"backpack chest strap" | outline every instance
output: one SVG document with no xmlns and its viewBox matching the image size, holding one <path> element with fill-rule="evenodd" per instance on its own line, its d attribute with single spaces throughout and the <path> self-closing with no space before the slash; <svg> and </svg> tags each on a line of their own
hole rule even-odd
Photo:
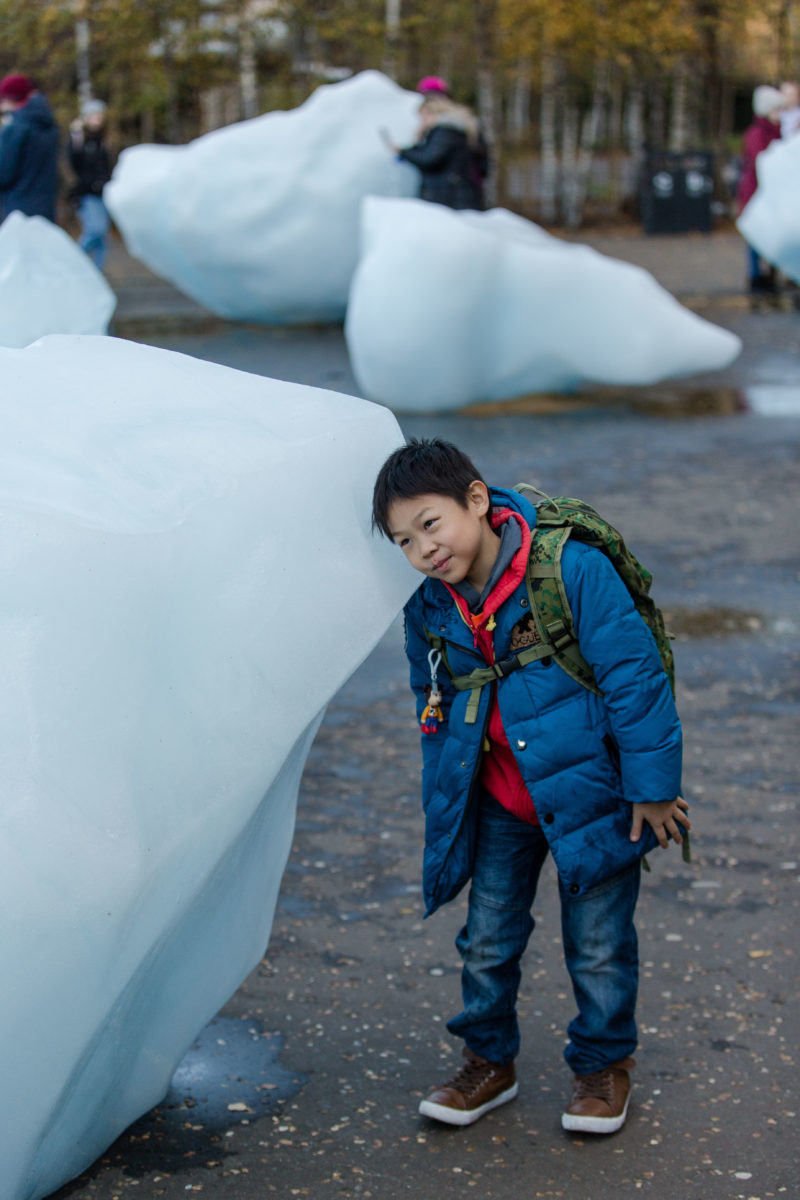
<svg viewBox="0 0 800 1200">
<path fill-rule="evenodd" d="M 552 657 L 555 652 L 555 645 L 546 643 L 539 643 L 484 668 L 477 668 L 466 675 L 456 676 L 451 679 L 453 687 L 458 691 L 470 691 L 465 717 L 465 723 L 473 724 L 477 721 L 481 691 L 485 686 L 496 682 L 531 663 L 547 657 Z"/>
</svg>

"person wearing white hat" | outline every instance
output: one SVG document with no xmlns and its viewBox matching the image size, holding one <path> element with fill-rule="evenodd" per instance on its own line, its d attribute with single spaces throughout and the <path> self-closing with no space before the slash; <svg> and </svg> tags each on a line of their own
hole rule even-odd
<svg viewBox="0 0 800 1200">
<path fill-rule="evenodd" d="M 738 208 L 741 213 L 756 191 L 758 184 L 756 162 L 759 155 L 774 141 L 781 138 L 780 114 L 786 103 L 784 95 L 777 88 L 767 85 L 760 85 L 754 89 L 752 104 L 755 118 L 744 132 L 741 168 L 737 191 Z M 755 301 L 766 295 L 771 296 L 778 292 L 774 265 L 763 262 L 755 249 L 748 245 L 748 285 L 751 296 Z"/>
<path fill-rule="evenodd" d="M 91 99 L 83 104 L 80 117 L 71 126 L 67 157 L 78 180 L 70 190 L 70 198 L 76 201 L 81 227 L 79 244 L 101 271 L 104 267 L 107 253 L 107 241 L 110 219 L 102 198 L 103 189 L 111 175 L 111 157 L 105 138 L 107 105 L 101 100 Z"/>
<path fill-rule="evenodd" d="M 780 114 L 781 135 L 784 140 L 800 132 L 800 88 L 796 82 L 786 81 L 781 84 L 781 91 L 785 105 Z"/>
</svg>

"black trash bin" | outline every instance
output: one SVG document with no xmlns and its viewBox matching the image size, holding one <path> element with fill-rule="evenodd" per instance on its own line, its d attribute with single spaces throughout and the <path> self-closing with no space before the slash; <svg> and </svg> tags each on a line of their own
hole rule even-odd
<svg viewBox="0 0 800 1200">
<path fill-rule="evenodd" d="M 640 192 L 640 212 L 645 234 L 693 232 L 710 232 L 712 228 L 713 172 L 712 154 L 705 152 L 688 152 L 682 153 L 652 152 L 647 154 L 643 165 Z"/>
</svg>

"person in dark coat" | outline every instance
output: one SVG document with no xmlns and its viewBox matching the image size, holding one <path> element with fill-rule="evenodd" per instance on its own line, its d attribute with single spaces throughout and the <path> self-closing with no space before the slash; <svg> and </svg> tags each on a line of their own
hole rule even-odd
<svg viewBox="0 0 800 1200">
<path fill-rule="evenodd" d="M 55 223 L 58 185 L 58 159 L 59 139 L 58 128 L 46 99 L 26 75 L 10 74 L 0 81 L 0 110 L 10 118 L 0 132 L 0 209 L 4 217 L 17 210 L 28 216 L 40 215 Z"/>
<path fill-rule="evenodd" d="M 744 132 L 740 175 L 737 188 L 737 203 L 740 214 L 757 190 L 757 158 L 771 143 L 781 138 L 780 114 L 785 105 L 785 98 L 779 90 L 767 85 L 761 85 L 754 90 L 753 99 L 754 119 Z M 764 295 L 772 295 L 778 291 L 775 267 L 763 261 L 756 250 L 748 244 L 748 286 L 754 301 Z"/>
<path fill-rule="evenodd" d="M 477 119 L 470 109 L 451 100 L 445 81 L 437 77 L 425 77 L 417 87 L 423 96 L 417 144 L 404 148 L 391 146 L 399 158 L 417 167 L 421 174 L 420 199 L 444 205 L 454 209 L 483 209 L 483 180 L 487 172 L 488 156 Z"/>
<path fill-rule="evenodd" d="M 81 227 L 79 244 L 100 270 L 104 268 L 107 250 L 106 242 L 110 221 L 102 196 L 104 187 L 111 177 L 111 156 L 105 139 L 106 119 L 106 104 L 94 98 L 83 105 L 81 118 L 71 126 L 67 158 L 78 180 L 70 190 L 70 198 L 76 201 Z"/>
</svg>

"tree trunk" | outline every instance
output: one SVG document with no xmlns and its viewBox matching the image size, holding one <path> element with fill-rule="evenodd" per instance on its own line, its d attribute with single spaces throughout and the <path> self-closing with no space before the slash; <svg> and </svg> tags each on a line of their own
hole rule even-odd
<svg viewBox="0 0 800 1200">
<path fill-rule="evenodd" d="M 561 207 L 565 223 L 570 228 L 576 227 L 577 163 L 579 128 L 579 116 L 576 102 L 571 98 L 564 104 L 562 132 L 561 167 Z"/>
<path fill-rule="evenodd" d="M 175 145 L 180 144 L 181 140 L 180 118 L 179 117 L 177 87 L 174 72 L 172 58 L 165 55 L 164 61 L 167 89 L 165 118 L 167 143 Z"/>
<path fill-rule="evenodd" d="M 603 135 L 603 127 L 606 122 L 606 107 L 610 74 L 608 61 L 604 59 L 595 65 L 595 75 L 594 90 L 589 111 L 584 117 L 581 133 L 581 150 L 579 150 L 576 174 L 575 201 L 575 210 L 571 213 L 575 225 L 568 222 L 571 229 L 581 229 L 589 188 L 589 180 L 595 155 L 595 149 Z"/>
<path fill-rule="evenodd" d="M 689 136 L 689 64 L 687 58 L 683 57 L 678 60 L 674 70 L 672 80 L 672 97 L 670 119 L 669 149 L 674 153 L 684 152 L 688 148 Z"/>
<path fill-rule="evenodd" d="M 146 108 L 140 112 L 140 130 L 139 141 L 143 144 L 148 144 L 153 142 L 155 138 L 155 122 L 154 113 L 151 108 Z"/>
<path fill-rule="evenodd" d="M 474 6 L 477 59 L 478 101 L 479 118 L 483 132 L 491 151 L 492 169 L 484 187 L 486 203 L 490 207 L 498 202 L 502 165 L 500 147 L 497 95 L 495 80 L 495 32 L 497 24 L 497 0 L 473 0 Z"/>
<path fill-rule="evenodd" d="M 181 140 L 178 104 L 178 90 L 175 63 L 175 46 L 173 42 L 173 33 L 169 28 L 165 17 L 162 27 L 162 38 L 163 50 L 161 58 L 161 63 L 164 75 L 165 95 L 165 127 L 166 139 L 169 144 L 179 144 Z"/>
<path fill-rule="evenodd" d="M 791 18 L 792 6 L 790 0 L 781 0 L 776 16 L 777 64 L 777 75 L 779 79 L 794 79 L 793 69 L 794 59 L 792 40 Z"/>
<path fill-rule="evenodd" d="M 383 72 L 392 79 L 396 79 L 397 59 L 397 54 L 399 39 L 401 11 L 401 0 L 386 0 L 385 15 L 385 37 L 383 63 Z"/>
<path fill-rule="evenodd" d="M 567 185 L 565 192 L 565 223 L 569 229 L 578 229 L 582 224 L 595 148 L 602 136 L 609 79 L 609 64 L 606 60 L 596 63 L 592 104 L 581 125 L 580 145 L 576 148 L 572 143 L 572 138 L 577 139 L 578 116 L 576 107 L 570 119 L 574 126 L 567 140 L 565 123 L 565 149 L 564 160 Z"/>
<path fill-rule="evenodd" d="M 625 127 L 625 142 L 627 150 L 634 158 L 638 158 L 643 152 L 645 140 L 644 105 L 644 91 L 641 80 L 637 77 L 633 77 L 628 94 L 624 121 Z"/>
<path fill-rule="evenodd" d="M 223 125 L 222 110 L 222 89 L 219 86 L 203 90 L 200 94 L 200 101 L 201 123 L 200 132 L 203 134 L 219 128 Z"/>
<path fill-rule="evenodd" d="M 663 77 L 659 77 L 653 85 L 651 93 L 650 120 L 650 131 L 648 140 L 652 147 L 659 150 L 663 150 L 665 141 L 665 85 Z"/>
<path fill-rule="evenodd" d="M 645 93 L 643 84 L 638 73 L 634 73 L 627 98 L 624 122 L 625 126 L 625 145 L 632 161 L 632 168 L 627 175 L 627 184 L 622 171 L 620 177 L 620 194 L 625 199 L 633 198 L 638 201 L 645 158 L 650 140 L 646 135 L 645 120 Z"/>
<path fill-rule="evenodd" d="M 92 98 L 92 90 L 90 66 L 90 29 L 88 20 L 86 16 L 86 0 L 75 0 L 75 33 L 76 67 L 78 101 L 81 106 Z"/>
<path fill-rule="evenodd" d="M 529 134 L 530 126 L 531 75 L 530 60 L 525 56 L 520 56 L 515 73 L 508 106 L 506 127 L 508 135 L 517 142 L 525 140 Z"/>
<path fill-rule="evenodd" d="M 608 138 L 609 146 L 615 151 L 621 150 L 625 145 L 624 126 L 625 117 L 624 104 L 624 88 L 622 76 L 617 73 L 610 85 L 608 128 Z"/>
<path fill-rule="evenodd" d="M 256 117 L 259 111 L 258 100 L 257 71 L 253 17 L 250 4 L 246 0 L 241 6 L 238 23 L 239 63 L 239 82 L 241 102 L 241 113 L 244 120 Z"/>
<path fill-rule="evenodd" d="M 541 74 L 540 141 L 541 162 L 540 217 L 545 224 L 553 224 L 557 218 L 558 164 L 556 124 L 558 77 L 558 64 L 554 53 L 545 39 L 542 49 Z"/>
<path fill-rule="evenodd" d="M 797 50 L 800 40 L 800 21 L 796 7 L 792 6 L 789 10 L 788 19 L 788 30 L 790 65 L 790 69 L 788 73 L 788 79 L 797 80 L 800 75 L 800 63 Z"/>
</svg>

